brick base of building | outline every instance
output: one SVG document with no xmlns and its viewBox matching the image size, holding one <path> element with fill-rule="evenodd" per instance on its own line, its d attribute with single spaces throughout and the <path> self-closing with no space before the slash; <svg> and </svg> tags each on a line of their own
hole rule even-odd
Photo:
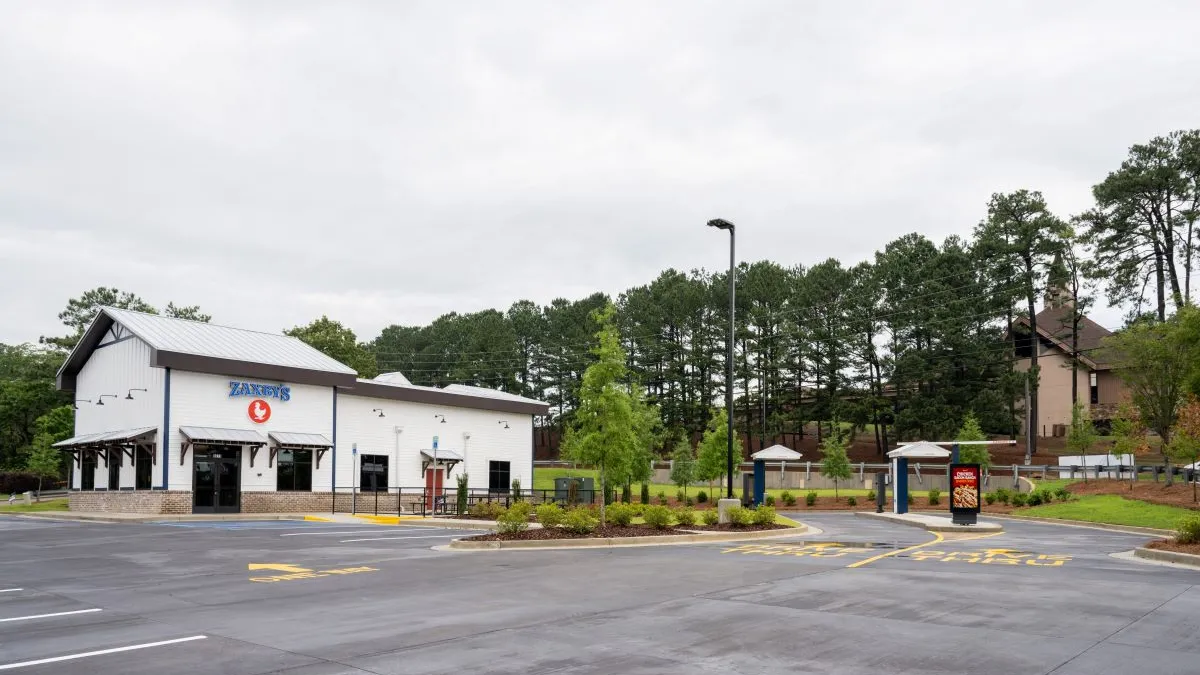
<svg viewBox="0 0 1200 675">
<path fill-rule="evenodd" d="M 68 504 L 71 511 L 158 514 L 192 514 L 193 493 L 189 491 L 143 491 L 74 491 L 69 494 Z M 241 513 L 329 513 L 334 511 L 334 494 L 330 492 L 257 492 L 247 491 L 241 493 Z M 336 512 L 368 514 L 372 513 L 397 514 L 397 493 L 357 493 L 353 505 L 349 492 L 336 494 Z M 421 512 L 420 494 L 405 494 L 400 500 L 404 513 Z"/>
<path fill-rule="evenodd" d="M 192 512 L 193 496 L 190 491 L 79 491 L 69 492 L 68 504 L 70 511 L 158 514 L 184 514 Z"/>
</svg>

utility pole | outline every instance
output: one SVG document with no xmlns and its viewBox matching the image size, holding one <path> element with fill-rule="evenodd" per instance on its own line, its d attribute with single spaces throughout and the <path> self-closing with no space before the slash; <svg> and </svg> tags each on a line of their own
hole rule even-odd
<svg viewBox="0 0 1200 675">
<path fill-rule="evenodd" d="M 1026 426 L 1026 442 L 1025 465 L 1029 465 L 1031 462 L 1033 440 L 1032 435 L 1036 422 L 1031 420 Z M 1024 398 L 1025 414 L 1028 417 L 1031 413 L 1030 408 L 1031 404 L 1030 387 L 1030 382 L 1027 372 L 1025 380 L 1025 400 Z"/>
<path fill-rule="evenodd" d="M 723 219 L 714 219 L 707 222 L 708 226 L 723 230 L 728 230 L 730 235 L 729 296 L 729 328 L 727 346 L 726 400 L 727 420 L 727 500 L 733 500 L 733 481 L 734 463 L 733 459 L 734 439 L 733 400 L 734 372 L 735 310 L 735 280 L 736 276 L 735 259 L 735 225 Z M 721 522 L 726 522 L 727 518 Z"/>
</svg>

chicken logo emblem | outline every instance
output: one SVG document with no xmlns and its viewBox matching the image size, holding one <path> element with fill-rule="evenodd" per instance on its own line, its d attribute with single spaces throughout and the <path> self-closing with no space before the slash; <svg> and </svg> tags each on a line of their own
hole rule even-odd
<svg viewBox="0 0 1200 675">
<path fill-rule="evenodd" d="M 248 405 L 248 414 L 252 422 L 259 424 L 265 423 L 270 419 L 271 413 L 271 407 L 264 399 L 255 399 Z"/>
</svg>

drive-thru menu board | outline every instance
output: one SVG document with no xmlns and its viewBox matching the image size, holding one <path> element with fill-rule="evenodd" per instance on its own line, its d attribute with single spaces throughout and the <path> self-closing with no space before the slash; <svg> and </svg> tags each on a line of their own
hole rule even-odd
<svg viewBox="0 0 1200 675">
<path fill-rule="evenodd" d="M 975 524 L 980 508 L 981 469 L 979 464 L 950 464 L 950 508 L 954 522 L 964 524 Z"/>
</svg>

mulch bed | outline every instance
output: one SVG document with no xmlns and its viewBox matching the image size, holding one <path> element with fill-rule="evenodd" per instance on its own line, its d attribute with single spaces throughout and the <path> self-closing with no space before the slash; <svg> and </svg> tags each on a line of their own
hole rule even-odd
<svg viewBox="0 0 1200 675">
<path fill-rule="evenodd" d="M 1166 487 L 1165 482 L 1139 481 L 1131 486 L 1131 481 L 1107 479 L 1082 481 L 1071 484 L 1067 489 L 1074 495 L 1095 494 L 1111 494 L 1156 504 L 1200 510 L 1200 503 L 1193 502 L 1193 486 L 1177 477 L 1172 487 Z"/>
<path fill-rule="evenodd" d="M 669 535 L 685 535 L 689 533 L 685 530 L 676 528 L 656 529 L 643 525 L 633 525 L 624 527 L 613 525 L 607 525 L 587 534 L 578 534 L 562 528 L 545 528 L 531 529 L 514 533 L 490 533 L 463 538 L 468 541 L 497 541 L 542 540 L 652 536 Z"/>
<path fill-rule="evenodd" d="M 1194 544 L 1179 544 L 1171 539 L 1165 539 L 1151 542 L 1145 545 L 1146 548 L 1156 549 L 1196 555 L 1200 555 L 1200 543 Z"/>
</svg>

